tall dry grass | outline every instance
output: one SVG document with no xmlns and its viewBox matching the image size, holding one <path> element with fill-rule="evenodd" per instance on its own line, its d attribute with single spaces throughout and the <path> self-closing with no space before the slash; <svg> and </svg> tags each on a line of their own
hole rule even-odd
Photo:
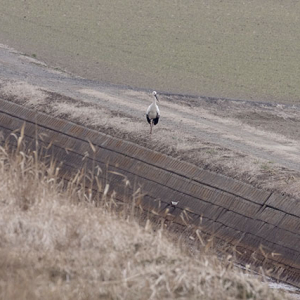
<svg viewBox="0 0 300 300">
<path fill-rule="evenodd" d="M 119 209 L 115 211 L 111 209 L 112 200 L 107 199 L 100 205 L 96 205 L 82 187 L 83 176 L 79 175 L 68 183 L 58 178 L 58 167 L 48 159 L 41 158 L 37 151 L 29 152 L 22 149 L 22 128 L 20 137 L 16 136 L 17 150 L 10 152 L 5 146 L 0 148 L 0 299 L 8 299 L 129 299 L 287 299 L 287 295 L 272 289 L 259 277 L 254 277 L 250 273 L 235 268 L 230 260 L 224 263 L 208 253 L 189 254 L 168 239 L 162 229 L 153 230 L 148 220 L 143 228 Z M 103 201 L 107 191 L 107 185 L 106 190 L 101 192 Z"/>
</svg>

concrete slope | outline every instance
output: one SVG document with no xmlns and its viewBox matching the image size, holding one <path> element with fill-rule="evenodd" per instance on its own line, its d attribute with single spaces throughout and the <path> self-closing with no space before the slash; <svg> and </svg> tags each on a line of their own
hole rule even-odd
<svg viewBox="0 0 300 300">
<path fill-rule="evenodd" d="M 202 231 L 213 236 L 217 239 L 235 245 L 244 263 L 250 263 L 272 268 L 272 275 L 299 287 L 300 283 L 300 200 L 263 190 L 227 177 L 204 170 L 191 164 L 174 159 L 162 154 L 123 140 L 118 139 L 75 124 L 66 120 L 54 118 L 13 103 L 0 99 L 0 128 L 6 141 L 14 144 L 15 138 L 10 135 L 12 131 L 20 129 L 25 122 L 25 136 L 29 147 L 36 147 L 35 139 L 42 145 L 52 144 L 51 152 L 57 160 L 63 162 L 61 169 L 61 174 L 67 176 L 85 166 L 91 170 L 97 166 L 94 172 L 100 168 L 103 172 L 98 174 L 101 181 L 110 184 L 111 189 L 116 190 L 119 201 L 123 199 L 125 177 L 130 181 L 129 194 L 134 192 L 134 187 L 140 187 L 144 195 L 140 203 L 145 210 L 152 211 L 164 216 L 169 212 L 169 218 L 183 231 L 187 223 L 196 227 L 200 226 Z M 172 201 L 179 201 L 176 206 L 172 206 Z M 188 218 L 183 219 L 183 210 Z"/>
</svg>

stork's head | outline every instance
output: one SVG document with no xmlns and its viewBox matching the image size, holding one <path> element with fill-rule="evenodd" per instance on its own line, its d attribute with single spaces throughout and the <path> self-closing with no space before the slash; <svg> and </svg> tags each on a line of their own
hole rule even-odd
<svg viewBox="0 0 300 300">
<path fill-rule="evenodd" d="M 157 92 L 155 91 L 153 91 L 152 94 L 156 99 L 159 103 L 159 100 L 157 96 Z"/>
</svg>

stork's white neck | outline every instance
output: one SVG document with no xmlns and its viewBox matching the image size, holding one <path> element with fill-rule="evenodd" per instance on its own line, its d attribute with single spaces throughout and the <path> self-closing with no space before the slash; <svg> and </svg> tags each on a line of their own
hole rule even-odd
<svg viewBox="0 0 300 300">
<path fill-rule="evenodd" d="M 156 106 L 157 100 L 155 96 L 153 96 L 153 97 L 153 102 Z"/>
</svg>

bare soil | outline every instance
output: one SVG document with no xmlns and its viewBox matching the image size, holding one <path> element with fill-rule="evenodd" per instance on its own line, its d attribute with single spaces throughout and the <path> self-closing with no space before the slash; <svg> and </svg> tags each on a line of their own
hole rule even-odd
<svg viewBox="0 0 300 300">
<path fill-rule="evenodd" d="M 45 64 L 2 45 L 0 49 L 0 97 L 54 116 L 67 119 L 122 139 L 125 139 L 182 160 L 188 161 L 202 168 L 223 174 L 266 189 L 275 190 L 300 198 L 300 107 L 293 105 L 203 97 L 163 93 L 158 91 L 161 116 L 159 123 L 154 128 L 154 133 L 149 136 L 149 127 L 144 113 L 152 100 L 151 91 L 135 90 L 120 86 L 114 86 L 84 79 L 56 70 L 48 68 Z"/>
<path fill-rule="evenodd" d="M 7 44 L 31 56 L 37 57 L 52 66 L 58 66 L 82 77 L 103 82 L 155 89 L 179 93 L 248 100 L 279 101 L 292 104 L 299 104 L 300 87 L 299 83 L 300 39 L 299 22 L 300 2 L 293 0 L 280 1 L 276 0 L 228 1 L 217 0 L 203 1 L 194 0 L 188 1 L 179 0 L 167 1 L 109 0 L 90 0 L 86 2 L 79 0 L 68 1 L 54 0 L 50 2 L 45 0 L 38 1 L 34 0 L 19 1 L 3 0 L 0 3 L 0 43 Z"/>
</svg>

